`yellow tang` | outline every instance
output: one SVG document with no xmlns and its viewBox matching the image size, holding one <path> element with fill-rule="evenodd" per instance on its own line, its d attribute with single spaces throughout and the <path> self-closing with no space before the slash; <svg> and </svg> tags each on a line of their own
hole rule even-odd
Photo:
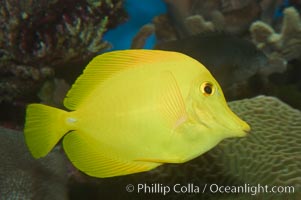
<svg viewBox="0 0 301 200">
<path fill-rule="evenodd" d="M 155 50 L 124 50 L 105 53 L 96 57 L 89 63 L 84 72 L 73 85 L 64 101 L 65 107 L 71 110 L 70 112 L 40 104 L 32 104 L 28 106 L 25 127 L 25 138 L 30 151 L 35 158 L 43 157 L 52 149 L 63 136 L 63 146 L 67 155 L 75 167 L 91 176 L 100 177 L 110 177 L 140 172 L 150 170 L 164 163 L 182 163 L 190 160 L 200 155 L 214 147 L 224 138 L 245 136 L 250 129 L 249 125 L 236 116 L 228 107 L 219 84 L 205 67 L 197 61 L 181 53 Z"/>
</svg>

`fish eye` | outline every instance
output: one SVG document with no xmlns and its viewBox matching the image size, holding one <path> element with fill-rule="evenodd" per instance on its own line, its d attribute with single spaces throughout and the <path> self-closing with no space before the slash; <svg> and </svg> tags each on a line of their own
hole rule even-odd
<svg viewBox="0 0 301 200">
<path fill-rule="evenodd" d="M 205 83 L 202 83 L 200 88 L 202 93 L 206 96 L 210 96 L 213 95 L 214 91 L 214 88 L 212 83 L 208 82 L 203 82 Z"/>
</svg>

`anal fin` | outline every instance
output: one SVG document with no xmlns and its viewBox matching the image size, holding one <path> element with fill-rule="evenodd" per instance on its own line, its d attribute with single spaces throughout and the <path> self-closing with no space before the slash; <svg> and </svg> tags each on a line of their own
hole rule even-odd
<svg viewBox="0 0 301 200">
<path fill-rule="evenodd" d="M 121 159 L 109 149 L 101 148 L 101 144 L 97 144 L 96 142 L 77 131 L 73 131 L 66 135 L 63 141 L 63 145 L 66 153 L 69 158 L 75 167 L 87 174 L 91 176 L 102 178 L 106 177 L 110 177 L 136 173 L 150 170 L 160 165 L 161 164 L 155 163 L 148 163 L 150 162 L 123 160 Z"/>
</svg>

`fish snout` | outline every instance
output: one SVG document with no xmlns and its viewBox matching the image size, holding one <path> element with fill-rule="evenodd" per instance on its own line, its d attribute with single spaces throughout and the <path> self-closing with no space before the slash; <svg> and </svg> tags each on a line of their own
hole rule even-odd
<svg viewBox="0 0 301 200">
<path fill-rule="evenodd" d="M 245 137 L 250 132 L 251 128 L 249 124 L 245 121 L 242 119 L 237 115 L 231 111 L 229 112 L 231 117 L 232 118 L 228 118 L 232 120 L 226 121 L 228 122 L 227 125 L 225 125 L 228 129 L 232 130 L 232 132 L 231 136 L 238 137 Z"/>
<path fill-rule="evenodd" d="M 251 129 L 250 125 L 248 123 L 244 122 L 243 127 L 243 131 L 244 131 L 246 135 L 250 133 Z"/>
</svg>

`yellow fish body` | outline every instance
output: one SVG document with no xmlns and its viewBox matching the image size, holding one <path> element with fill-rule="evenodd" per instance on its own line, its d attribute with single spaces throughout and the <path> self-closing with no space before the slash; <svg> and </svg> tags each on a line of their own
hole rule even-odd
<svg viewBox="0 0 301 200">
<path fill-rule="evenodd" d="M 126 50 L 106 53 L 94 58 L 88 65 L 81 76 L 77 80 L 68 93 L 64 101 L 65 106 L 70 112 L 40 104 L 32 104 L 28 106 L 24 133 L 27 145 L 34 158 L 42 157 L 49 153 L 62 137 L 64 150 L 74 166 L 88 175 L 98 177 L 110 177 L 140 172 L 150 170 L 164 163 L 182 163 L 197 157 L 212 148 L 224 138 L 245 136 L 250 129 L 249 125 L 240 119 L 228 108 L 220 86 L 205 67 L 197 61 L 181 53 L 153 50 Z"/>
</svg>

